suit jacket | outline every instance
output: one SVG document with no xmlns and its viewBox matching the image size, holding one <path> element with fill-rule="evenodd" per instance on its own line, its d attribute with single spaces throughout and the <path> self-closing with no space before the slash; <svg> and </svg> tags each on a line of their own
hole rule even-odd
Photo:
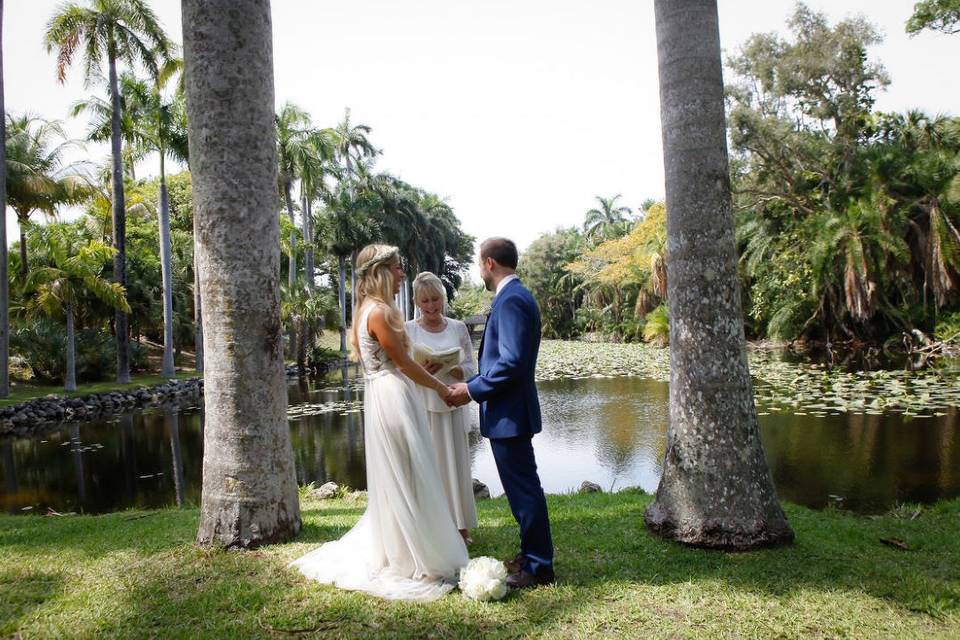
<svg viewBox="0 0 960 640">
<path fill-rule="evenodd" d="M 471 398 L 479 403 L 481 434 L 489 438 L 508 438 L 520 436 L 530 436 L 542 430 L 540 406 L 535 381 L 535 371 L 541 336 L 541 319 L 537 304 L 533 296 L 517 279 L 506 284 L 494 301 L 480 345 L 479 373 L 467 382 Z"/>
</svg>

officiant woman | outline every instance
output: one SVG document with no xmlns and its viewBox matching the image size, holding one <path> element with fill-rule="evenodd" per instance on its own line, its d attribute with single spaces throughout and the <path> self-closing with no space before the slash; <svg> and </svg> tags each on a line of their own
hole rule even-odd
<svg viewBox="0 0 960 640">
<path fill-rule="evenodd" d="M 448 407 L 435 392 L 420 387 L 423 393 L 442 483 L 456 525 L 467 544 L 473 543 L 469 531 L 478 524 L 473 490 L 468 441 L 468 434 L 473 427 L 475 405 L 470 404 L 457 408 Z M 463 381 L 477 372 L 471 339 L 466 325 L 460 321 L 446 316 L 446 291 L 440 279 L 434 273 L 422 272 L 413 281 L 413 294 L 419 317 L 406 323 L 406 329 L 412 345 L 423 344 L 436 352 L 458 347 L 461 351 L 460 365 L 437 377 L 448 384 Z M 426 368 L 432 375 L 440 371 L 441 365 L 428 362 Z"/>
</svg>

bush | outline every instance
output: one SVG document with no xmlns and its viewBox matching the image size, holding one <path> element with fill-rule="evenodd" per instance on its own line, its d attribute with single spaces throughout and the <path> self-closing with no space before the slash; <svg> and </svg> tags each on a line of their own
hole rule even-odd
<svg viewBox="0 0 960 640">
<path fill-rule="evenodd" d="M 319 346 L 314 346 L 309 352 L 307 358 L 308 368 L 317 371 L 327 371 L 333 364 L 338 363 L 341 359 L 341 355 L 339 351 Z"/>
<path fill-rule="evenodd" d="M 938 319 L 934 333 L 937 340 L 946 341 L 960 342 L 960 310 L 955 312 L 942 314 Z"/>
<path fill-rule="evenodd" d="M 23 369 L 23 375 L 41 382 L 58 383 L 65 379 L 66 369 L 66 332 L 65 327 L 46 319 L 35 321 L 30 326 L 17 329 L 11 332 L 10 348 L 12 357 L 17 357 L 29 367 L 29 374 Z M 85 329 L 76 332 L 76 373 L 78 382 L 94 382 L 111 378 L 115 372 L 116 352 L 114 339 L 109 333 L 98 329 Z M 135 371 L 147 368 L 147 349 L 137 342 L 130 342 L 130 368 Z"/>
<path fill-rule="evenodd" d="M 663 303 L 646 315 L 646 322 L 643 329 L 643 334 L 644 340 L 659 346 L 666 346 L 669 342 L 669 317 L 667 305 Z"/>
</svg>

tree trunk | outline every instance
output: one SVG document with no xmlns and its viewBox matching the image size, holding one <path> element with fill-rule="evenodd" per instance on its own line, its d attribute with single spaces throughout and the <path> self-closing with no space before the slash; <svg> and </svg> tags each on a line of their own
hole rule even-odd
<svg viewBox="0 0 960 640">
<path fill-rule="evenodd" d="M 200 282 L 200 275 L 198 267 L 198 240 L 196 220 L 196 216 L 194 213 L 193 220 L 193 233 L 194 243 L 193 258 L 194 280 L 194 316 L 195 338 L 195 371 L 199 373 L 203 373 L 204 367 L 203 333 L 202 310 L 202 304 Z"/>
<path fill-rule="evenodd" d="M 310 196 L 308 195 L 304 197 L 303 216 L 303 227 L 305 250 L 305 272 L 307 281 L 307 285 L 312 292 L 315 288 L 315 266 L 313 244 L 313 231 L 312 208 Z"/>
<path fill-rule="evenodd" d="M 294 324 L 297 334 L 299 338 L 296 345 L 295 349 L 297 369 L 300 376 L 304 375 L 306 371 L 307 335 L 306 322 L 301 318 L 291 319 Z"/>
<path fill-rule="evenodd" d="M 340 311 L 340 350 L 341 354 L 347 354 L 346 343 L 346 329 L 347 325 L 346 304 L 346 263 L 345 256 L 337 255 L 338 265 L 339 287 L 338 291 Z"/>
<path fill-rule="evenodd" d="M 277 162 L 274 117 L 274 84 L 270 0 L 183 0 L 182 17 L 190 148 L 198 242 L 201 291 L 204 308 L 205 390 L 204 462 L 198 543 L 234 548 L 249 548 L 290 538 L 299 532 L 301 524 L 293 455 L 286 412 L 287 402 L 279 292 L 280 271 L 279 226 L 276 211 Z"/>
<path fill-rule="evenodd" d="M 20 245 L 19 249 L 21 265 L 20 266 L 20 272 L 21 280 L 25 283 L 29 274 L 28 259 L 28 250 L 27 243 L 26 222 L 23 220 L 18 218 L 18 225 L 20 240 Z"/>
<path fill-rule="evenodd" d="M 109 79 L 111 92 L 112 114 L 112 133 L 111 137 L 112 155 L 112 178 L 113 246 L 116 250 L 113 261 L 114 281 L 125 287 L 125 203 L 123 179 L 123 167 L 121 133 L 121 106 L 115 56 L 112 49 L 114 45 L 109 43 Z M 115 333 L 117 353 L 117 383 L 126 383 L 130 382 L 128 342 L 128 315 L 118 308 L 115 313 Z"/>
<path fill-rule="evenodd" d="M 354 311 L 353 306 L 357 298 L 357 284 L 358 286 L 356 275 L 358 250 L 354 250 L 351 255 L 351 269 L 350 273 L 351 285 L 350 314 L 351 325 L 354 319 L 353 314 Z"/>
<path fill-rule="evenodd" d="M 295 222 L 295 216 L 293 208 L 291 190 L 291 185 L 288 179 L 285 184 L 284 196 L 289 219 L 291 224 L 290 241 L 290 252 L 288 272 L 288 285 L 292 288 L 296 280 L 297 272 Z"/>
<path fill-rule="evenodd" d="M 739 286 L 725 134 L 724 95 L 716 0 L 655 0 L 666 187 L 671 368 L 668 437 L 663 475 L 654 500 L 645 511 L 645 522 L 653 533 L 695 546 L 739 550 L 790 543 L 794 536 L 777 499 L 760 440 L 747 359 Z"/>
<path fill-rule="evenodd" d="M 0 211 L 3 215 L 0 221 L 0 398 L 8 397 L 9 393 L 9 296 L 8 257 L 6 219 L 6 159 L 5 148 L 6 134 L 5 129 L 6 115 L 4 97 L 2 41 L 3 11 L 3 0 L 0 0 L 0 142 L 0 174 Z"/>
<path fill-rule="evenodd" d="M 163 345 L 164 345 L 161 375 L 170 378 L 175 377 L 175 370 L 173 352 L 173 312 L 172 289 L 172 266 L 168 193 L 165 178 L 164 163 L 161 151 L 160 188 L 160 210 L 159 229 L 162 281 L 164 333 Z"/>
<path fill-rule="evenodd" d="M 168 407 L 165 411 L 165 422 L 169 431 L 173 469 L 173 474 L 175 493 L 175 499 L 178 507 L 183 507 L 185 500 L 184 473 L 182 454 L 182 449 L 179 437 L 179 422 L 178 409 Z"/>
<path fill-rule="evenodd" d="M 66 320 L 66 354 L 65 391 L 70 392 L 76 391 L 77 387 L 76 378 L 76 363 L 75 340 L 74 317 L 72 304 L 65 304 Z"/>
</svg>

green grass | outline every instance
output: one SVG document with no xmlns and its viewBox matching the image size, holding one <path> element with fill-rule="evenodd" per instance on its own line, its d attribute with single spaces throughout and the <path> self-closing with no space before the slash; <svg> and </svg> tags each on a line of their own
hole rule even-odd
<svg viewBox="0 0 960 640">
<path fill-rule="evenodd" d="M 0 400 L 0 407 L 8 406 L 51 395 L 62 397 L 74 397 L 118 391 L 134 390 L 141 387 L 147 387 L 160 385 L 170 380 L 157 374 L 131 375 L 131 382 L 127 384 L 121 384 L 111 381 L 83 384 L 78 385 L 77 391 L 68 393 L 64 391 L 62 384 L 50 385 L 37 385 L 25 383 L 12 383 L 9 396 Z M 197 377 L 197 372 L 190 370 L 177 372 L 176 379 L 182 380 Z"/>
<path fill-rule="evenodd" d="M 341 536 L 360 516 L 364 504 L 348 499 L 303 502 L 304 530 L 296 541 L 245 554 L 197 547 L 192 543 L 198 516 L 196 509 L 117 513 L 103 516 L 0 516 L 0 637 L 135 637 L 540 638 L 628 637 L 647 638 L 843 638 L 960 638 L 960 500 L 941 503 L 912 518 L 912 508 L 875 519 L 787 506 L 798 540 L 791 548 L 734 554 L 689 549 L 651 536 L 642 525 L 642 512 L 650 497 L 630 491 L 614 495 L 553 496 L 549 497 L 557 554 L 558 584 L 509 595 L 503 602 L 484 604 L 466 601 L 455 592 L 432 604 L 389 602 L 308 582 L 284 565 L 323 541 Z M 480 502 L 480 525 L 470 554 L 509 557 L 516 551 L 517 529 L 504 499 Z M 901 537 L 911 548 L 904 552 L 881 544 L 880 538 Z"/>
</svg>

